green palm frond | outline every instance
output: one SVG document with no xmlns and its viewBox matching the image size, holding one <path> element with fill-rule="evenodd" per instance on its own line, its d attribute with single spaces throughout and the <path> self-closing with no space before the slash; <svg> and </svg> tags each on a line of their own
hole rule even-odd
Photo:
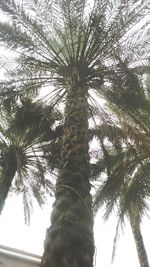
<svg viewBox="0 0 150 267">
<path fill-rule="evenodd" d="M 19 102 L 12 105 L 6 101 L 4 106 L 1 105 L 0 138 L 0 169 L 1 167 L 0 190 L 1 193 L 6 190 L 6 194 L 2 200 L 0 197 L 0 208 L 2 208 L 9 189 L 15 192 L 22 193 L 26 211 L 25 215 L 26 223 L 29 218 L 30 209 L 32 213 L 32 199 L 35 198 L 38 202 L 40 206 L 45 202 L 47 192 L 50 196 L 54 191 L 54 181 L 45 177 L 48 168 L 47 163 L 47 159 L 45 155 L 44 149 L 52 143 L 55 139 L 59 137 L 58 129 L 53 125 L 61 120 L 60 112 L 59 112 L 51 107 L 43 105 L 40 101 L 36 102 L 31 101 L 29 98 L 21 98 Z M 14 172 L 11 176 L 11 167 L 12 157 L 16 162 L 16 168 L 14 164 Z M 49 159 L 49 164 L 52 170 L 55 164 L 53 159 L 51 156 L 51 162 Z M 10 179 L 7 183 L 7 178 L 10 174 Z M 13 154 L 9 160 L 10 153 Z"/>
<path fill-rule="evenodd" d="M 113 258 L 115 252 L 116 244 L 119 228 L 124 222 L 125 217 L 128 218 L 133 227 L 139 226 L 143 217 L 147 212 L 148 208 L 148 201 L 150 194 L 149 162 L 149 134 L 150 130 L 149 125 L 149 96 L 147 92 L 149 91 L 148 82 L 145 86 L 139 80 L 133 91 L 132 99 L 136 100 L 139 96 L 140 102 L 136 101 L 137 107 L 133 106 L 123 97 L 124 92 L 120 91 L 118 87 L 118 93 L 120 92 L 120 97 L 114 89 L 110 92 L 113 92 L 115 97 L 110 99 L 110 103 L 107 105 L 113 113 L 111 116 L 112 120 L 114 115 L 117 116 L 117 127 L 111 126 L 110 128 L 106 127 L 101 132 L 101 136 L 103 132 L 103 144 L 109 155 L 109 163 L 104 153 L 99 155 L 99 159 L 95 165 L 96 167 L 93 173 L 99 181 L 94 199 L 94 211 L 96 212 L 102 206 L 106 207 L 104 217 L 107 220 L 111 213 L 117 210 L 118 222 L 115 235 L 113 249 Z M 126 91 L 130 94 L 134 88 L 130 79 L 126 79 Z M 95 135 L 99 136 L 100 127 L 95 130 Z M 114 145 L 117 140 L 120 146 Z M 100 167 L 103 162 L 103 168 Z M 109 174 L 107 169 L 109 166 Z M 119 132 L 117 129 L 118 126 Z"/>
<path fill-rule="evenodd" d="M 44 1 L 40 4 L 39 1 L 26 1 L 22 4 L 18 4 L 14 1 L 1 1 L 0 8 L 10 16 L 11 22 L 0 23 L 1 34 L 0 39 L 2 43 L 18 53 L 15 60 L 17 64 L 17 68 L 11 72 L 11 65 L 9 72 L 11 77 L 15 77 L 15 79 L 11 79 L 11 91 L 12 85 L 17 86 L 18 90 L 23 92 L 26 89 L 30 90 L 34 88 L 36 90 L 41 87 L 51 84 L 65 88 L 67 84 L 68 77 L 76 70 L 79 75 L 89 87 L 98 89 L 102 83 L 102 78 L 110 73 L 117 63 L 114 59 L 116 49 L 119 45 L 123 45 L 123 37 L 128 31 L 132 32 L 132 27 L 141 20 L 144 16 L 148 7 L 145 3 L 131 5 L 128 1 L 124 6 L 121 2 L 115 3 L 111 1 L 95 1 L 91 9 L 87 1 L 71 0 L 73 1 Z M 113 62 L 112 66 L 108 66 L 107 61 Z M 47 12 L 51 12 L 51 16 L 47 16 Z M 123 50 L 123 46 L 119 49 Z"/>
</svg>

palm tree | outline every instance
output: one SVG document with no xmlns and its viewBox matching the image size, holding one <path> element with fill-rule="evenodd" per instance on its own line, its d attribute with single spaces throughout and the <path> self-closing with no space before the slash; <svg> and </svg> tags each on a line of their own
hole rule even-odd
<svg viewBox="0 0 150 267">
<path fill-rule="evenodd" d="M 105 219 L 108 219 L 112 211 L 117 209 L 118 218 L 118 223 L 116 232 L 116 236 L 114 240 L 114 252 L 118 230 L 119 225 L 124 223 L 124 217 L 127 216 L 131 226 L 133 233 L 137 249 L 140 265 L 141 266 L 149 266 L 146 251 L 144 245 L 140 228 L 141 221 L 143 216 L 148 208 L 146 202 L 149 189 L 147 189 L 147 192 L 142 191 L 142 185 L 140 184 L 141 178 L 141 173 L 142 172 L 138 171 L 133 178 L 131 174 L 133 175 L 133 169 L 135 170 L 137 164 L 133 163 L 134 160 L 132 148 L 130 150 L 118 153 L 113 153 L 116 151 L 110 150 L 108 154 L 110 163 L 109 165 L 109 175 L 106 180 L 101 181 L 98 187 L 95 197 L 94 204 L 94 208 L 96 212 L 102 205 L 105 205 Z M 102 164 L 102 158 L 100 167 L 104 166 L 103 167 L 103 172 L 108 165 Z M 143 180 L 146 177 L 142 176 Z M 110 167 L 112 163 L 111 168 Z"/>
<path fill-rule="evenodd" d="M 142 218 L 148 209 L 147 200 L 150 194 L 149 163 L 149 118 L 149 100 L 148 87 L 143 89 L 141 85 L 140 90 L 143 97 L 140 101 L 141 105 L 139 109 L 134 108 L 130 103 L 123 100 L 124 104 L 120 105 L 121 108 L 119 110 L 119 99 L 115 98 L 115 104 L 108 105 L 117 117 L 115 121 L 117 124 L 111 124 L 105 123 L 95 130 L 95 134 L 99 137 L 103 153 L 101 154 L 98 162 L 92 166 L 93 177 L 98 178 L 102 173 L 107 172 L 107 177 L 104 181 L 102 178 L 97 190 L 94 201 L 94 208 L 96 212 L 102 205 L 106 206 L 105 218 L 107 219 L 113 210 L 117 209 L 118 215 L 118 224 L 116 230 L 116 235 L 114 241 L 114 252 L 115 250 L 115 246 L 119 224 L 124 222 L 124 217 L 127 216 L 131 226 L 137 250 L 139 261 L 141 267 L 148 267 L 149 265 L 148 259 L 141 232 L 140 226 Z M 103 141 L 107 138 L 107 142 Z M 128 110 L 126 111 L 127 106 L 128 106 Z"/>
<path fill-rule="evenodd" d="M 118 222 L 116 229 L 116 235 L 114 240 L 113 257 L 114 257 L 115 248 L 116 244 L 119 225 L 123 225 L 125 216 L 127 217 L 130 223 L 134 238 L 137 250 L 139 261 L 141 267 L 148 267 L 149 265 L 148 259 L 142 236 L 140 226 L 142 218 L 148 209 L 147 201 L 146 201 L 149 194 L 149 180 L 146 184 L 148 188 L 147 187 L 146 193 L 143 187 L 143 182 L 141 182 L 142 179 L 146 180 L 146 173 L 144 177 L 144 171 L 137 170 L 133 177 L 133 173 L 138 167 L 138 162 L 135 163 L 135 157 L 134 159 L 132 148 L 131 148 L 126 151 L 123 151 L 117 154 L 113 149 L 108 152 L 110 162 L 109 166 L 109 176 L 105 180 L 100 182 L 97 191 L 95 195 L 94 204 L 94 208 L 96 212 L 100 207 L 104 205 L 106 210 L 105 215 L 105 220 L 111 215 L 112 211 L 117 210 Z M 101 170 L 103 165 L 103 172 L 107 167 L 106 159 L 102 166 L 102 158 L 101 160 Z M 111 163 L 111 169 L 110 167 Z"/>
<path fill-rule="evenodd" d="M 42 261 L 42 267 L 64 267 L 69 266 L 80 267 L 89 267 L 93 266 L 94 245 L 93 236 L 93 222 L 92 199 L 90 192 L 91 187 L 90 183 L 89 142 L 88 120 L 93 100 L 90 89 L 94 89 L 96 93 L 102 94 L 105 88 L 105 83 L 112 82 L 112 78 L 114 74 L 113 70 L 117 70 L 117 62 L 115 58 L 116 53 L 121 49 L 125 56 L 126 52 L 132 62 L 136 60 L 135 55 L 138 54 L 136 43 L 137 41 L 134 29 L 135 25 L 144 17 L 147 11 L 149 1 L 142 3 L 135 3 L 135 1 L 126 1 L 126 3 L 101 0 L 94 0 L 92 6 L 86 1 L 77 0 L 45 1 L 26 0 L 19 5 L 17 1 L 11 0 L 1 0 L 0 5 L 1 10 L 9 17 L 11 22 L 8 21 L 0 23 L 0 40 L 2 44 L 14 51 L 11 60 L 4 59 L 1 64 L 8 69 L 9 75 L 5 82 L 1 82 L 1 97 L 7 97 L 8 93 L 13 95 L 41 88 L 48 88 L 50 94 L 51 102 L 54 105 L 64 102 L 60 109 L 64 108 L 64 121 L 63 134 L 61 148 L 61 156 L 59 164 L 59 172 L 56 185 L 55 201 L 51 218 L 51 227 L 48 229 L 45 244 L 45 249 Z M 140 45 L 142 46 L 140 52 L 144 50 L 145 43 L 141 41 Z M 135 43 L 130 35 L 134 36 Z"/>
<path fill-rule="evenodd" d="M 0 138 L 0 209 L 0 213 L 2 212 L 8 193 L 10 189 L 23 194 L 24 205 L 26 222 L 30 220 L 30 212 L 32 208 L 32 197 L 35 197 L 41 207 L 44 202 L 44 192 L 48 191 L 50 194 L 54 191 L 52 182 L 44 176 L 45 176 L 47 169 L 46 162 L 46 158 L 44 154 L 44 148 L 51 143 L 51 139 L 54 143 L 54 130 L 52 130 L 52 126 L 56 120 L 58 116 L 50 107 L 42 105 L 40 102 L 33 102 L 29 99 L 21 99 L 21 102 L 12 106 L 8 101 L 3 105 L 1 105 Z M 50 162 L 53 166 L 54 163 Z"/>
</svg>

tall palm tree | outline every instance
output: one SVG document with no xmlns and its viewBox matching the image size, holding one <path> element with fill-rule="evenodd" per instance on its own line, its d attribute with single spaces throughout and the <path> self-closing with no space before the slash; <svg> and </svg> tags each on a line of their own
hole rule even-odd
<svg viewBox="0 0 150 267">
<path fill-rule="evenodd" d="M 105 83 L 112 82 L 113 69 L 117 70 L 117 63 L 115 56 L 120 50 L 128 54 L 131 61 L 135 61 L 135 57 L 138 53 L 136 43 L 139 39 L 135 37 L 135 25 L 140 22 L 147 12 L 149 1 L 142 3 L 131 1 L 126 1 L 126 3 L 102 0 L 94 0 L 91 4 L 87 1 L 75 0 L 58 0 L 49 1 L 29 0 L 23 1 L 19 5 L 17 1 L 11 0 L 1 0 L 0 5 L 1 10 L 9 16 L 10 21 L 0 23 L 0 39 L 1 43 L 16 52 L 12 56 L 12 60 L 3 59 L 2 66 L 7 68 L 9 73 L 8 80 L 1 83 L 1 96 L 6 97 L 8 93 L 14 94 L 21 93 L 31 89 L 36 91 L 40 88 L 48 88 L 50 94 L 51 102 L 55 105 L 63 102 L 62 109 L 64 106 L 64 121 L 63 134 L 61 148 L 61 157 L 59 165 L 59 174 L 57 180 L 56 187 L 55 200 L 51 217 L 51 227 L 48 229 L 45 244 L 45 249 L 42 261 L 42 267 L 65 267 L 69 265 L 76 267 L 89 267 L 93 266 L 94 245 L 93 236 L 93 223 L 92 200 L 90 192 L 90 187 L 89 142 L 88 120 L 91 108 L 89 102 L 93 103 L 93 98 L 90 89 L 94 89 L 96 93 L 102 93 L 105 88 Z M 140 52 L 144 50 L 145 43 L 141 41 L 140 45 L 142 46 Z M 135 41 L 133 46 L 133 40 L 131 34 Z"/>
<path fill-rule="evenodd" d="M 8 105 L 9 100 L 5 101 L 5 105 L 1 105 L 0 136 L 0 207 L 0 214 L 3 208 L 9 191 L 12 187 L 17 192 L 22 192 L 23 196 L 25 212 L 25 216 L 26 222 L 30 217 L 30 210 L 32 207 L 32 196 L 36 199 L 40 205 L 44 204 L 44 192 L 48 191 L 48 192 L 52 193 L 53 185 L 50 180 L 45 177 L 47 169 L 44 148 L 51 143 L 51 139 L 54 143 L 54 130 L 51 129 L 58 116 L 50 108 L 43 105 L 39 102 L 33 102 L 29 99 L 21 99 L 21 102 L 12 106 Z M 51 162 L 53 166 L 55 164 Z"/>
<path fill-rule="evenodd" d="M 149 110 L 150 104 L 149 100 L 148 87 L 143 89 L 141 85 L 140 90 L 143 97 L 140 101 L 142 105 L 135 109 L 130 103 L 123 100 L 125 105 L 122 104 L 120 110 L 118 104 L 120 103 L 119 99 L 115 98 L 115 104 L 117 104 L 117 108 L 113 104 L 109 105 L 117 117 L 116 121 L 118 125 L 102 124 L 98 130 L 97 128 L 97 136 L 100 136 L 100 140 L 103 153 L 101 155 L 99 160 L 96 164 L 96 169 L 93 165 L 93 177 L 97 178 L 103 171 L 103 173 L 107 171 L 107 178 L 101 180 L 100 184 L 96 193 L 94 201 L 94 208 L 96 212 L 102 205 L 106 205 L 106 210 L 105 217 L 107 218 L 116 207 L 118 214 L 118 222 L 116 236 L 117 236 L 119 224 L 124 221 L 124 215 L 128 218 L 131 226 L 137 250 L 139 261 L 141 267 L 148 267 L 149 265 L 148 259 L 141 232 L 140 226 L 142 218 L 148 209 L 147 200 L 150 194 L 149 161 L 150 156 L 149 149 L 149 141 L 150 136 L 149 125 Z M 123 110 L 126 110 L 127 106 L 129 107 L 125 114 Z M 107 142 L 103 141 L 107 138 Z"/>
</svg>

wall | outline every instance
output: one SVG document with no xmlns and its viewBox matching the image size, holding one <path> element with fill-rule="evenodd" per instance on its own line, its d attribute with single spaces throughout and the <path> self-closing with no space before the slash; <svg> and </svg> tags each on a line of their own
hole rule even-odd
<svg viewBox="0 0 150 267">
<path fill-rule="evenodd" d="M 5 251 L 0 251 L 0 267 L 40 267 L 40 257 L 35 255 L 34 257 L 32 254 L 25 254 L 25 252 L 22 253 L 24 254 L 20 253 L 22 252 L 16 253 L 17 250 L 15 250 L 14 254 L 13 252 L 5 249 Z"/>
</svg>

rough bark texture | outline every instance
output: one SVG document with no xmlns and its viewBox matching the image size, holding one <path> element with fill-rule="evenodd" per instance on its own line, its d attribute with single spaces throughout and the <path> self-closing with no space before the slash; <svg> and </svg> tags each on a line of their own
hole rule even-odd
<svg viewBox="0 0 150 267">
<path fill-rule="evenodd" d="M 137 250 L 138 257 L 139 259 L 140 267 L 149 267 L 149 264 L 147 255 L 146 250 L 144 244 L 143 238 L 141 233 L 140 224 L 139 224 L 137 219 L 136 223 L 134 220 L 133 222 L 131 218 L 130 217 L 130 222 L 134 238 Z"/>
<path fill-rule="evenodd" d="M 64 132 L 62 148 L 60 170 L 56 187 L 56 199 L 54 203 L 51 218 L 51 226 L 47 231 L 47 236 L 45 242 L 45 249 L 42 261 L 42 267 L 92 267 L 93 265 L 94 246 L 93 235 L 93 224 L 92 203 L 92 199 L 90 193 L 90 186 L 89 179 L 90 175 L 89 166 L 88 143 L 88 113 L 87 92 L 83 86 L 78 82 L 72 84 L 68 89 L 68 93 L 66 103 Z"/>
<path fill-rule="evenodd" d="M 10 188 L 11 186 L 12 181 L 15 175 L 17 168 L 17 161 L 16 156 L 13 150 L 14 149 L 9 149 L 9 150 L 5 156 L 5 161 L 4 165 L 5 165 L 3 170 L 2 175 L 0 182 L 0 215 L 2 211 Z"/>
</svg>

